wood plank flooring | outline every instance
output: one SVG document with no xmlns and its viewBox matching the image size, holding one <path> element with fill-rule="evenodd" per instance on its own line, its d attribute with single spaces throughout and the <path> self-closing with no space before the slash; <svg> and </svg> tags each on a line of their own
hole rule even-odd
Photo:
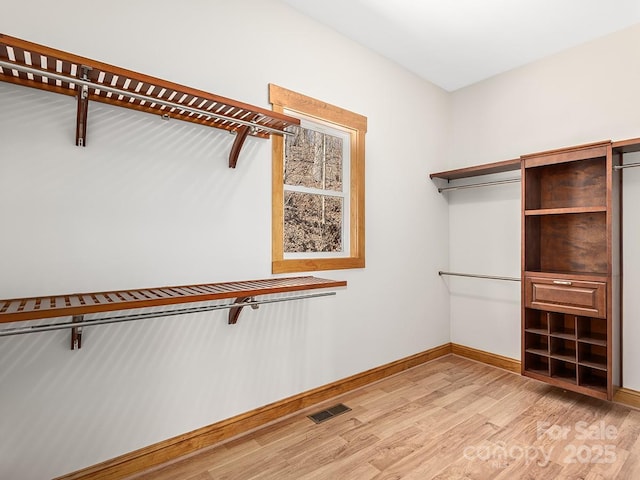
<svg viewBox="0 0 640 480">
<path fill-rule="evenodd" d="M 640 410 L 566 391 L 499 369 L 453 355 L 448 355 L 328 401 L 251 433 L 133 477 L 137 480 L 326 480 L 399 480 L 492 479 L 571 480 L 640 479 Z M 307 415 L 342 402 L 353 410 L 316 425 Z"/>
</svg>

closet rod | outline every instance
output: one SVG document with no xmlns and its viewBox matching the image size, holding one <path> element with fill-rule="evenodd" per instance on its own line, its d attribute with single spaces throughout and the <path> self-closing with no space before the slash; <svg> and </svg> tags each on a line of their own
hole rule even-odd
<svg viewBox="0 0 640 480">
<path fill-rule="evenodd" d="M 441 193 L 445 191 L 464 189 L 471 188 L 497 185 L 520 182 L 521 180 L 519 177 L 510 179 L 488 182 L 471 184 L 467 185 L 440 187 L 438 188 L 438 192 Z"/>
<path fill-rule="evenodd" d="M 615 171 L 616 170 L 619 170 L 627 168 L 639 167 L 640 166 L 640 162 L 636 163 L 634 163 L 622 165 L 617 165 L 613 167 Z"/>
<path fill-rule="evenodd" d="M 489 275 L 484 275 L 464 273 L 460 273 L 443 271 L 439 271 L 437 275 L 444 276 L 442 275 L 449 276 L 456 276 L 477 278 L 488 279 L 501 280 L 519 282 L 522 280 L 516 277 L 497 276 Z"/>
<path fill-rule="evenodd" d="M 92 320 L 85 320 L 78 322 L 64 322 L 30 326 L 26 327 L 5 328 L 0 330 L 0 337 L 72 328 L 97 325 L 127 322 L 162 317 L 193 313 L 205 312 L 214 310 L 236 308 L 248 306 L 256 309 L 259 305 L 327 296 L 336 295 L 336 292 L 324 292 L 322 293 L 277 298 L 275 299 L 249 300 L 242 302 L 232 303 L 217 305 L 210 305 L 172 310 L 109 317 Z"/>
<path fill-rule="evenodd" d="M 12 69 L 30 74 L 74 84 L 85 86 L 138 100 L 165 106 L 169 108 L 174 108 L 186 112 L 227 121 L 251 127 L 260 130 L 275 134 L 288 134 L 292 136 L 293 132 L 276 129 L 243 119 L 199 109 L 178 103 L 167 101 L 160 98 L 148 96 L 133 92 L 119 89 L 103 84 L 95 83 L 91 81 L 81 79 L 76 77 L 72 77 L 17 64 L 0 60 L 0 67 L 5 68 Z"/>
</svg>

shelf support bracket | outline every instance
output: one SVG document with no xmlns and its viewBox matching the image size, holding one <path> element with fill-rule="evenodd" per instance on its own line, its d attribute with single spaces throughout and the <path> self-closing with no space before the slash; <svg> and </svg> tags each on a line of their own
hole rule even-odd
<svg viewBox="0 0 640 480">
<path fill-rule="evenodd" d="M 241 306 L 235 306 L 230 308 L 228 318 L 228 324 L 232 325 L 237 323 L 238 318 L 242 310 L 246 304 Z M 245 296 L 243 297 L 237 297 L 234 302 L 234 304 L 243 304 L 247 303 L 256 302 L 254 297 Z M 257 310 L 259 307 L 258 303 L 254 305 L 250 305 L 252 309 Z"/>
<path fill-rule="evenodd" d="M 77 98 L 78 102 L 77 107 L 76 136 L 76 146 L 86 146 L 87 117 L 88 113 L 89 93 L 89 89 L 86 84 L 82 86 L 78 85 L 78 93 Z M 89 81 L 88 74 L 91 68 L 83 65 L 81 68 L 81 74 L 80 78 L 85 81 Z"/>
<path fill-rule="evenodd" d="M 71 327 L 71 350 L 80 349 L 81 347 L 82 335 L 82 331 L 83 327 L 79 326 L 80 327 Z M 74 315 L 72 318 L 72 323 L 82 323 L 84 320 L 84 315 Z"/>
<path fill-rule="evenodd" d="M 250 127 L 246 126 L 243 126 L 238 128 L 235 132 L 236 137 L 232 146 L 229 157 L 229 168 L 236 168 L 237 163 L 240 151 L 250 131 Z"/>
</svg>

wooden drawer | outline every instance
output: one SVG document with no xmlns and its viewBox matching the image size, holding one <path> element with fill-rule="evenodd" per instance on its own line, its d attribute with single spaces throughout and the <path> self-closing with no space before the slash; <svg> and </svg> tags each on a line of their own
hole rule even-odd
<svg viewBox="0 0 640 480">
<path fill-rule="evenodd" d="M 601 318 L 606 318 L 606 298 L 607 284 L 603 282 L 582 281 L 563 278 L 546 278 L 525 276 L 525 306 L 529 308 Z"/>
</svg>

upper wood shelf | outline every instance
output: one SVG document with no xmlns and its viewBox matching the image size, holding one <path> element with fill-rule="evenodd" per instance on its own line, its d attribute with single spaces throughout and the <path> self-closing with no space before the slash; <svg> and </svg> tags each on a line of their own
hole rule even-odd
<svg viewBox="0 0 640 480">
<path fill-rule="evenodd" d="M 560 152 L 565 152 L 569 149 L 561 149 L 536 154 L 524 155 L 520 158 L 509 160 L 478 165 L 457 169 L 429 174 L 431 179 L 438 178 L 447 180 L 447 181 L 459 179 L 499 173 L 510 171 L 520 170 L 522 161 L 531 156 L 550 155 Z M 631 139 L 612 142 L 601 142 L 575 147 L 573 150 L 584 150 L 585 147 L 601 147 L 606 144 L 610 143 L 614 152 L 621 153 L 640 152 L 640 138 Z M 572 151 L 565 155 L 575 155 Z"/>
<path fill-rule="evenodd" d="M 12 322 L 55 317 L 81 315 L 93 313 L 207 301 L 233 298 L 242 299 L 261 295 L 346 286 L 347 282 L 307 276 L 303 277 L 275 278 L 271 279 L 178 286 L 104 292 L 83 293 L 4 300 L 0 300 L 0 323 Z"/>
<path fill-rule="evenodd" d="M 11 83 L 77 97 L 78 101 L 76 129 L 76 145 L 86 146 L 87 108 L 89 99 L 117 106 L 160 115 L 166 119 L 172 118 L 226 130 L 237 134 L 229 158 L 229 167 L 235 167 L 240 150 L 248 135 L 266 139 L 271 134 L 284 134 L 286 128 L 300 123 L 299 119 L 213 94 L 160 79 L 6 35 L 0 33 L 0 80 Z"/>
<path fill-rule="evenodd" d="M 640 138 L 633 138 L 635 139 L 630 139 L 619 141 L 612 142 L 612 148 L 614 152 L 618 153 L 629 153 L 636 152 L 640 151 Z"/>
<path fill-rule="evenodd" d="M 430 179 L 439 178 L 447 180 L 451 180 L 500 173 L 510 171 L 520 170 L 521 166 L 521 159 L 515 159 L 479 165 L 430 174 Z"/>
</svg>

